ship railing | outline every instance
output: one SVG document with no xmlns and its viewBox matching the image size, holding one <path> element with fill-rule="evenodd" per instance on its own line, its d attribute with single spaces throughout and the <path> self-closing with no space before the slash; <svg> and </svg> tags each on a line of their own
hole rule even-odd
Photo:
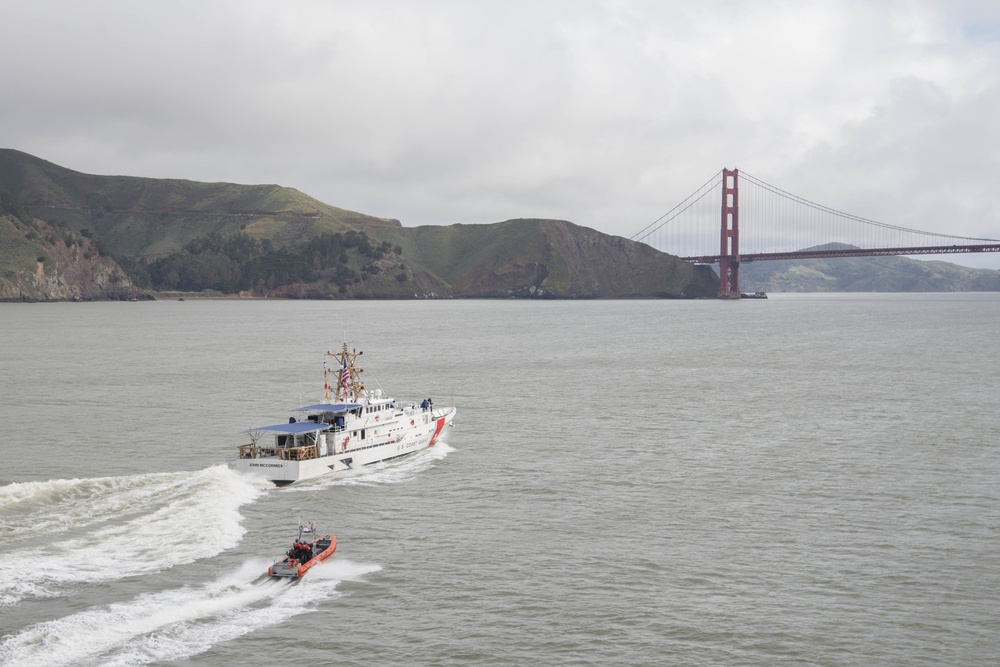
<svg viewBox="0 0 1000 667">
<path fill-rule="evenodd" d="M 263 447 L 252 444 L 239 446 L 239 455 L 241 459 L 270 458 L 278 457 L 278 449 L 274 447 Z"/>
<path fill-rule="evenodd" d="M 308 446 L 282 448 L 278 450 L 280 460 L 297 461 L 317 458 L 317 449 L 316 445 L 306 445 Z"/>
<path fill-rule="evenodd" d="M 297 447 L 263 447 L 251 444 L 239 446 L 239 455 L 241 459 L 272 458 L 277 458 L 288 461 L 297 461 L 317 458 L 318 454 L 316 445 L 309 445 Z"/>
</svg>

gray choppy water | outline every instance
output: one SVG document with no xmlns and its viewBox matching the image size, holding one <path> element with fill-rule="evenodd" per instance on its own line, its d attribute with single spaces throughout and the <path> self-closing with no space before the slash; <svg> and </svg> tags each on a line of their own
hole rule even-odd
<svg viewBox="0 0 1000 667">
<path fill-rule="evenodd" d="M 1000 650 L 1000 420 L 997 413 L 1000 294 L 776 296 L 765 302 L 187 302 L 0 305 L 0 405 L 5 429 L 0 510 L 0 665 L 247 664 L 552 665 L 993 665 Z M 317 397 L 323 353 L 346 335 L 365 355 L 366 378 L 403 399 L 455 400 L 460 412 L 444 446 L 380 470 L 278 490 L 236 475 L 225 467 L 244 427 L 285 417 L 285 409 Z M 337 556 L 292 586 L 259 576 L 283 549 L 298 518 L 310 518 L 339 535 Z"/>
</svg>

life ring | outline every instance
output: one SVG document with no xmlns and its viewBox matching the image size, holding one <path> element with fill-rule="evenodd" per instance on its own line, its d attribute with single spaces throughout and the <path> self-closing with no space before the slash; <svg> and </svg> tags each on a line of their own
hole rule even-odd
<svg viewBox="0 0 1000 667">
<path fill-rule="evenodd" d="M 415 425 L 415 422 L 412 418 L 410 423 L 412 427 L 413 426 Z"/>
<path fill-rule="evenodd" d="M 376 414 L 375 419 L 377 423 L 380 419 L 380 416 L 378 415 L 377 416 Z"/>
<path fill-rule="evenodd" d="M 346 436 L 342 443 L 342 450 L 346 451 L 347 446 L 350 440 L 350 436 Z"/>
</svg>

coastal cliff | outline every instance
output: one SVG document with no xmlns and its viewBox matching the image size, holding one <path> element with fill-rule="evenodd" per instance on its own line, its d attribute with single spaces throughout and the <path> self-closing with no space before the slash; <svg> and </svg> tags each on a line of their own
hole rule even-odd
<svg viewBox="0 0 1000 667">
<path fill-rule="evenodd" d="M 123 269 L 111 258 L 101 254 L 95 242 L 76 233 L 57 228 L 39 219 L 31 219 L 26 223 L 13 215 L 2 215 L 0 221 L 0 301 L 128 300 L 152 298 L 144 291 L 136 287 Z"/>
</svg>

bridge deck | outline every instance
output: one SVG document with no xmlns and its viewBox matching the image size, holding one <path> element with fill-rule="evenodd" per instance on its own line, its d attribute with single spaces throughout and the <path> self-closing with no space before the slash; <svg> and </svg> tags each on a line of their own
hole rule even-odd
<svg viewBox="0 0 1000 667">
<path fill-rule="evenodd" d="M 828 250 L 806 250 L 786 252 L 741 254 L 735 259 L 740 262 L 746 262 L 770 260 L 807 259 L 845 257 L 935 254 L 952 254 L 994 252 L 1000 252 L 1000 244 L 980 244 L 978 245 L 958 245 L 864 249 L 859 248 Z M 721 255 L 689 256 L 679 258 L 686 261 L 703 264 L 719 263 Z"/>
</svg>

